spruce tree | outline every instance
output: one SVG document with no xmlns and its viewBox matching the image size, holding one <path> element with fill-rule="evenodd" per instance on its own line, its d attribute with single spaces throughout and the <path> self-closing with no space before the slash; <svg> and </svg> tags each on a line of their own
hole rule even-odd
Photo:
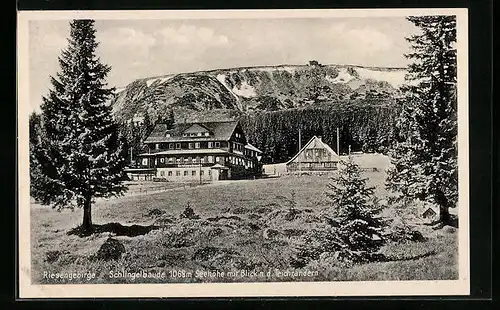
<svg viewBox="0 0 500 310">
<path fill-rule="evenodd" d="M 348 261 L 359 262 L 368 261 L 374 258 L 376 253 L 384 243 L 382 236 L 386 222 L 381 216 L 382 208 L 377 202 L 374 196 L 374 187 L 368 187 L 366 183 L 367 179 L 361 177 L 359 166 L 354 162 L 350 155 L 348 160 L 341 162 L 340 168 L 337 176 L 331 178 L 331 182 L 328 184 L 326 194 L 330 204 L 327 217 L 330 224 L 333 228 L 334 234 L 340 247 L 339 254 L 340 258 Z"/>
<path fill-rule="evenodd" d="M 389 188 L 396 192 L 402 192 L 406 199 L 411 199 L 415 198 L 438 205 L 440 209 L 440 221 L 443 225 L 450 220 L 449 209 L 456 206 L 458 198 L 457 133 L 457 124 L 456 71 L 457 65 L 455 44 L 456 40 L 456 16 L 421 16 L 407 18 L 420 29 L 421 33 L 408 37 L 412 53 L 405 55 L 414 62 L 409 65 L 407 79 L 410 86 L 404 87 L 405 99 L 403 103 L 401 116 L 397 125 L 400 134 L 399 139 L 391 155 L 393 159 L 393 166 L 389 173 L 387 183 Z"/>
<path fill-rule="evenodd" d="M 45 204 L 60 208 L 77 206 L 83 208 L 83 231 L 89 234 L 92 230 L 91 206 L 95 198 L 121 195 L 126 188 L 122 185 L 123 171 L 125 162 L 117 125 L 112 118 L 111 108 L 106 102 L 111 98 L 113 89 L 108 88 L 105 79 L 110 70 L 109 66 L 103 64 L 95 54 L 97 45 L 93 20 L 73 20 L 70 24 L 70 34 L 68 45 L 59 58 L 60 70 L 55 77 L 51 77 L 52 88 L 47 97 L 43 97 L 42 112 L 42 133 L 39 147 L 33 150 L 33 163 L 39 163 L 31 169 L 40 169 L 41 178 L 31 180 L 38 200 Z"/>
</svg>

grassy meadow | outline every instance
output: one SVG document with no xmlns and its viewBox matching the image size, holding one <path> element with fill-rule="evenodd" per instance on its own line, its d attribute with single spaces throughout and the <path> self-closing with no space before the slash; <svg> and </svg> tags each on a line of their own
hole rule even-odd
<svg viewBox="0 0 500 310">
<path fill-rule="evenodd" d="M 327 176 L 304 175 L 252 180 L 231 181 L 195 186 L 170 186 L 151 192 L 133 190 L 134 187 L 147 185 L 131 185 L 131 194 L 119 198 L 97 201 L 93 207 L 93 223 L 102 225 L 100 231 L 90 236 L 81 236 L 67 233 L 82 222 L 82 210 L 56 210 L 35 204 L 31 205 L 31 234 L 32 278 L 34 283 L 128 283 L 161 282 L 192 282 L 303 281 L 425 280 L 442 279 L 458 279 L 458 261 L 457 230 L 449 228 L 434 230 L 429 226 L 414 223 L 427 240 L 423 242 L 409 241 L 390 241 L 380 250 L 389 260 L 344 267 L 337 264 L 334 259 L 322 256 L 297 267 L 292 257 L 309 245 L 300 242 L 302 236 L 321 222 L 320 214 L 327 203 L 324 192 L 329 180 Z M 97 255 L 101 246 L 111 236 L 123 244 L 124 252 L 118 259 L 104 260 Z M 369 184 L 376 187 L 376 196 L 384 197 L 384 172 L 363 172 L 369 179 Z M 76 272 L 93 274 L 92 279 L 52 279 L 46 275 L 52 273 L 72 273 Z M 130 273 L 148 273 L 153 276 L 145 278 L 115 276 L 122 271 Z M 180 216 L 188 204 L 194 210 L 196 217 L 184 218 Z M 292 196 L 297 208 L 290 209 Z M 390 218 L 392 211 L 388 208 L 384 214 Z M 164 277 L 155 276 L 164 272 Z M 284 271 L 303 271 L 298 273 Z"/>
</svg>

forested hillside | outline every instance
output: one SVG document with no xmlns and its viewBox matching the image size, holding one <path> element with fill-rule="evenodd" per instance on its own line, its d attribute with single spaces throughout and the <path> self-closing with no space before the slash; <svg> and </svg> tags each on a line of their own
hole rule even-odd
<svg viewBox="0 0 500 310">
<path fill-rule="evenodd" d="M 242 117 L 241 122 L 250 142 L 264 151 L 264 162 L 283 162 L 291 158 L 299 149 L 298 133 L 300 128 L 301 132 L 302 147 L 314 135 L 319 136 L 336 151 L 336 131 L 338 126 L 340 137 L 340 153 L 347 153 L 350 145 L 353 151 L 378 152 L 386 153 L 395 134 L 393 129 L 399 109 L 395 102 L 382 103 L 357 99 L 359 100 L 341 102 L 334 105 L 290 109 L 279 111 L 250 113 Z"/>
</svg>

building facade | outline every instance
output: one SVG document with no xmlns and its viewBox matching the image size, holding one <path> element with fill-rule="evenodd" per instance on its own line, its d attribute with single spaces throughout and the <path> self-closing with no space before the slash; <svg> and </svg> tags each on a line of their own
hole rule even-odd
<svg viewBox="0 0 500 310">
<path fill-rule="evenodd" d="M 249 178 L 259 175 L 261 171 L 260 161 L 262 152 L 252 145 L 248 143 L 238 121 L 226 121 L 222 122 L 176 123 L 172 129 L 168 129 L 165 124 L 157 124 L 151 134 L 145 141 L 149 152 L 138 155 L 142 169 L 152 169 L 155 178 L 170 181 L 191 181 L 200 182 L 230 179 Z"/>
<path fill-rule="evenodd" d="M 309 141 L 299 152 L 286 163 L 287 171 L 289 172 L 312 171 L 328 171 L 337 170 L 337 166 L 339 161 L 339 157 L 333 149 L 325 143 L 324 143 L 320 137 L 313 136 Z"/>
</svg>

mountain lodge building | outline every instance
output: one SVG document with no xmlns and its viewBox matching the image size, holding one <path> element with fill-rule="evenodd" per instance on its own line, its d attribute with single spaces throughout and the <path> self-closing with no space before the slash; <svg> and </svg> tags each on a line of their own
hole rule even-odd
<svg viewBox="0 0 500 310">
<path fill-rule="evenodd" d="M 331 147 L 322 141 L 321 137 L 313 136 L 305 146 L 293 157 L 286 163 L 287 170 L 290 172 L 305 171 L 329 171 L 336 170 L 339 161 L 339 157 Z"/>
<path fill-rule="evenodd" d="M 212 181 L 253 177 L 261 173 L 261 166 L 260 162 L 262 151 L 247 142 L 245 135 L 238 121 L 222 121 L 214 122 L 178 123 L 172 129 L 168 129 L 166 124 L 157 124 L 145 142 L 149 151 L 139 155 L 140 170 L 145 172 L 141 175 L 137 174 L 139 179 L 146 180 L 156 178 L 169 181 Z"/>
</svg>

